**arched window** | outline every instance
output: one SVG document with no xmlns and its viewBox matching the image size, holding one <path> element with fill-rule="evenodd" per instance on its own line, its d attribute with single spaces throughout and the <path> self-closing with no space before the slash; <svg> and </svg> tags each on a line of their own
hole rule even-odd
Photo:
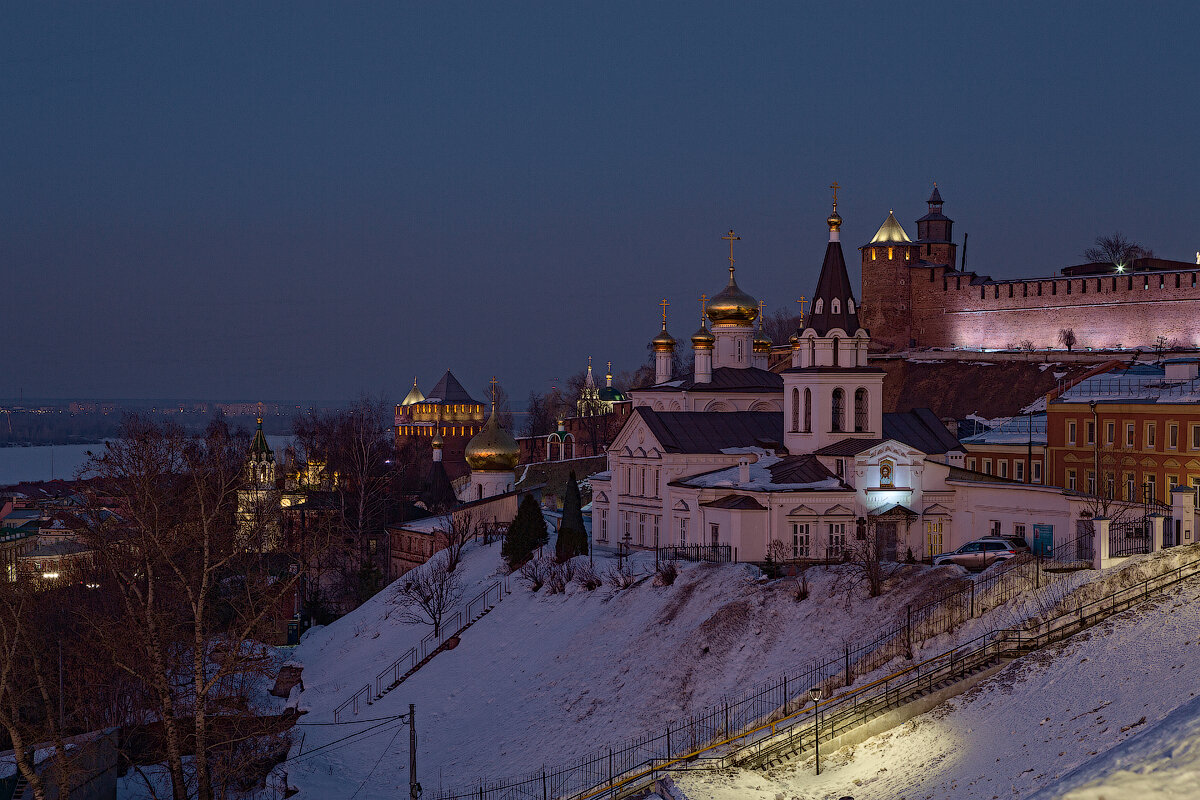
<svg viewBox="0 0 1200 800">
<path fill-rule="evenodd" d="M 831 428 L 832 432 L 844 432 L 845 403 L 845 396 L 843 388 L 835 388 L 832 395 L 831 420 Z"/>
<path fill-rule="evenodd" d="M 854 428 L 855 432 L 864 432 L 868 430 L 868 394 L 866 388 L 858 388 L 855 393 L 855 401 Z"/>
<path fill-rule="evenodd" d="M 804 392 L 804 432 L 811 432 L 812 428 L 812 399 L 811 390 L 806 388 Z"/>
<path fill-rule="evenodd" d="M 823 311 L 823 298 L 817 298 L 814 305 L 812 314 L 821 314 Z"/>
<path fill-rule="evenodd" d="M 736 357 L 738 362 L 741 363 L 743 359 L 743 355 L 744 351 L 743 348 L 744 344 L 742 340 L 738 338 L 736 345 Z"/>
<path fill-rule="evenodd" d="M 816 354 L 815 339 L 810 337 L 809 342 L 809 362 L 808 366 L 816 366 Z"/>
<path fill-rule="evenodd" d="M 798 388 L 793 388 L 792 393 L 791 428 L 791 432 L 799 432 L 800 410 L 800 397 Z"/>
<path fill-rule="evenodd" d="M 831 314 L 840 314 L 840 299 L 834 298 L 831 302 Z"/>
<path fill-rule="evenodd" d="M 855 313 L 855 305 L 852 298 L 847 300 L 847 313 L 851 314 Z M 933 274 L 931 270 L 931 275 Z"/>
<path fill-rule="evenodd" d="M 840 341 L 839 337 L 835 336 L 832 339 L 832 366 L 839 366 L 839 347 Z"/>
</svg>

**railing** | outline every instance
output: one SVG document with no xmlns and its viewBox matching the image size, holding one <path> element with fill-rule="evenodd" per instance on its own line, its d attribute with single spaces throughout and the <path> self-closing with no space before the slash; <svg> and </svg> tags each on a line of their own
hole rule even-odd
<svg viewBox="0 0 1200 800">
<path fill-rule="evenodd" d="M 560 798 L 587 800 L 609 799 L 650 781 L 661 772 L 682 765 L 717 768 L 806 750 L 816 738 L 827 742 L 860 726 L 884 712 L 936 690 L 939 684 L 972 675 L 998 659 L 1016 657 L 1069 637 L 1177 582 L 1200 575 L 1200 561 L 1194 561 L 1081 606 L 1066 610 L 1030 629 L 1016 627 L 993 630 L 949 650 L 820 703 L 814 726 L 814 708 L 807 700 L 808 685 L 799 686 L 796 693 L 757 722 L 740 726 L 729 705 L 721 706 L 674 729 L 633 740 L 619 750 L 609 749 L 572 765 L 538 772 L 519 781 L 481 783 L 460 793 L 437 791 L 435 800 L 526 800 Z"/>
<path fill-rule="evenodd" d="M 1094 562 L 1095 540 L 1095 530 L 1085 528 L 1073 539 L 1054 543 L 1051 550 L 1047 555 L 1047 560 L 1057 565 L 1080 565 L 1091 566 Z M 1095 524 L 1089 522 L 1089 526 Z"/>
<path fill-rule="evenodd" d="M 1109 557 L 1123 557 L 1151 552 L 1152 523 L 1148 518 L 1125 522 L 1115 522 L 1109 525 Z"/>
<path fill-rule="evenodd" d="M 723 563 L 730 563 L 733 559 L 731 545 L 669 545 L 657 547 L 659 560 L 680 560 L 700 562 Z"/>
<path fill-rule="evenodd" d="M 535 798 L 584 798 L 600 795 L 633 779 L 626 777 L 653 764 L 659 765 L 707 751 L 742 735 L 737 732 L 771 729 L 806 704 L 810 687 L 822 686 L 830 690 L 850 686 L 857 676 L 869 674 L 898 657 L 911 657 L 919 642 L 948 631 L 1030 589 L 1062 578 L 1042 571 L 1040 562 L 1025 554 L 996 566 L 974 579 L 964 579 L 928 603 L 904 609 L 903 622 L 854 647 L 847 645 L 834 656 L 786 670 L 778 680 L 764 683 L 661 730 L 628 740 L 619 746 L 598 751 L 575 762 L 517 778 L 480 782 L 468 789 L 436 791 L 433 800 L 531 800 Z M 940 658 L 958 666 L 963 646 L 895 674 L 906 675 L 914 668 L 921 681 L 929 679 L 928 665 Z M 856 697 L 875 683 L 849 693 Z M 1189 565 L 1200 573 L 1200 560 Z M 897 687 L 891 683 L 885 684 L 889 692 Z"/>
<path fill-rule="evenodd" d="M 461 608 L 442 621 L 437 630 L 426 635 L 417 646 L 411 648 L 377 674 L 375 681 L 375 699 L 379 698 L 401 681 L 402 677 L 414 669 L 448 640 L 455 636 L 502 600 L 507 592 L 506 581 L 496 581 Z"/>
<path fill-rule="evenodd" d="M 334 710 L 334 722 L 340 722 L 342 714 L 349 709 L 352 714 L 356 715 L 359 713 L 360 707 L 366 703 L 371 687 L 369 684 L 364 686 L 353 695 Z"/>
</svg>

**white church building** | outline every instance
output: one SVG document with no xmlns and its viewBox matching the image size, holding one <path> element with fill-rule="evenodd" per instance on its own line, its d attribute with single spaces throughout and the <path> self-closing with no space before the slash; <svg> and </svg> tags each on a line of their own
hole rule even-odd
<svg viewBox="0 0 1200 800">
<path fill-rule="evenodd" d="M 929 409 L 883 413 L 883 370 L 868 365 L 869 332 L 862 328 L 839 240 L 840 220 L 835 201 L 828 220 L 829 240 L 810 313 L 791 340 L 791 365 L 777 373 L 766 368 L 770 343 L 755 326 L 761 307 L 735 283 L 731 230 L 729 284 L 704 307 L 706 320 L 691 338 L 695 366 L 689 375 L 670 374 L 677 341 L 667 332 L 665 312 L 661 331 L 651 342 L 656 358 L 655 385 L 631 392 L 634 411 L 608 450 L 608 470 L 592 476 L 592 539 L 601 546 L 730 545 L 739 560 L 763 561 L 772 542 L 779 541 L 787 558 L 837 559 L 853 539 L 875 530 L 887 559 L 927 558 L 985 535 L 1020 536 L 1032 542 L 1036 526 L 1050 526 L 1056 541 L 1072 538 L 1085 507 L 1082 499 L 1056 488 L 1020 483 L 964 469 L 964 447 Z"/>
</svg>

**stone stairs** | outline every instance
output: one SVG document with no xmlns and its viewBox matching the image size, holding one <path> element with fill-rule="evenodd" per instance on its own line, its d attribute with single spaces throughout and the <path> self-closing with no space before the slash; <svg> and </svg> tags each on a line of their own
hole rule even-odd
<svg viewBox="0 0 1200 800">
<path fill-rule="evenodd" d="M 430 661 L 439 653 L 457 646 L 461 634 L 489 613 L 496 606 L 492 606 L 487 608 L 463 625 L 417 663 L 376 694 L 367 704 L 371 705 L 396 688 Z"/>
</svg>

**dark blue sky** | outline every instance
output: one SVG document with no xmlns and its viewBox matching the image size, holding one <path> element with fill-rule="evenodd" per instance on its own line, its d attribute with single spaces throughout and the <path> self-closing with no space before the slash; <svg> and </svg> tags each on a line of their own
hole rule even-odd
<svg viewBox="0 0 1200 800">
<path fill-rule="evenodd" d="M 1165 257 L 1192 261 L 1200 243 L 1200 12 L 1196 3 L 965 3 L 585 4 L 55 4 L 9 4 L 0 30 L 0 251 L 6 299 L 0 349 L 6 356 L 0 395 L 342 400 L 362 390 L 401 398 L 416 374 L 427 389 L 448 366 L 478 395 L 493 371 L 516 398 L 582 367 L 588 354 L 626 370 L 645 358 L 663 295 L 672 301 L 670 329 L 681 338 L 697 328 L 699 294 L 718 292 L 726 279 L 724 230 L 739 231 L 739 284 L 774 309 L 812 291 L 824 247 L 830 181 L 839 181 L 848 262 L 893 208 L 911 235 L 935 179 L 959 239 L 970 232 L 968 267 L 997 277 L 1045 274 L 1075 262 L 1097 234 L 1120 230 Z"/>
</svg>

